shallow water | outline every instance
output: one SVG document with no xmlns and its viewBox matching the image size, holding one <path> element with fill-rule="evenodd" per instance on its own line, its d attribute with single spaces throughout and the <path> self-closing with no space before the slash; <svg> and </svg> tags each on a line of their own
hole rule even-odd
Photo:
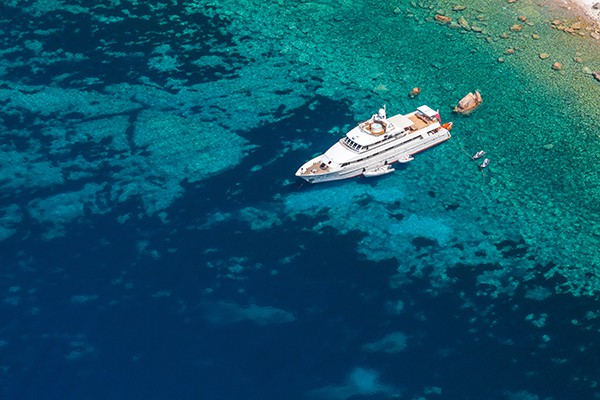
<svg viewBox="0 0 600 400">
<path fill-rule="evenodd" d="M 454 2 L 329 2 L 167 2 L 152 4 L 115 0 L 98 3 L 40 1 L 6 2 L 1 15 L 0 105 L 2 109 L 0 239 L 2 266 L 0 317 L 0 393 L 3 398 L 316 398 L 507 399 L 592 398 L 600 396 L 598 277 L 600 229 L 599 143 L 600 87 L 587 71 L 600 69 L 596 40 L 551 29 L 551 19 L 573 17 L 529 1 L 506 4 L 469 1 L 464 11 L 453 11 Z M 367 118 L 384 103 L 391 114 L 407 112 L 424 103 L 440 110 L 443 119 L 454 121 L 453 138 L 385 176 L 310 186 L 292 176 L 301 163 L 328 147 L 359 120 Z M 453 115 L 450 108 L 467 92 L 479 89 L 485 103 L 469 117 Z M 435 23 L 436 12 L 460 19 L 482 31 Z M 492 162 L 482 174 L 469 156 L 483 148 Z M 509 30 L 520 14 L 528 17 L 520 32 Z M 407 96 L 415 85 L 423 89 L 415 100 Z M 550 68 L 555 60 L 564 64 L 560 72 Z"/>
</svg>

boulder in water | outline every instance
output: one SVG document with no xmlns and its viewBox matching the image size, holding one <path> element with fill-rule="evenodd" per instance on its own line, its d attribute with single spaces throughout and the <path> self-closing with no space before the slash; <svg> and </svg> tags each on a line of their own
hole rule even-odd
<svg viewBox="0 0 600 400">
<path fill-rule="evenodd" d="M 458 105 L 454 108 L 454 112 L 459 113 L 465 115 L 469 114 L 482 104 L 482 99 L 481 95 L 477 90 L 473 93 L 471 92 L 469 93 L 459 101 Z"/>
<path fill-rule="evenodd" d="M 443 23 L 448 23 L 452 21 L 452 18 L 446 16 L 441 14 L 435 14 L 437 15 L 433 18 L 437 21 Z"/>
</svg>

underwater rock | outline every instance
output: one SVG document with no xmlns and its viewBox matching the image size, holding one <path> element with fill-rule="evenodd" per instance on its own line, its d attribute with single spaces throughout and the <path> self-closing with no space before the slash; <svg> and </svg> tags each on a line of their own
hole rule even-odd
<svg viewBox="0 0 600 400">
<path fill-rule="evenodd" d="M 460 26 L 466 30 L 471 30 L 471 28 L 469 24 L 465 18 L 464 17 L 460 17 L 462 18 L 459 18 L 458 23 Z"/>
<path fill-rule="evenodd" d="M 578 21 L 574 23 L 570 26 L 570 29 L 575 30 L 579 30 L 583 28 L 581 21 Z"/>
<path fill-rule="evenodd" d="M 513 54 L 515 53 L 515 49 L 513 48 L 509 48 L 504 51 L 505 56 L 506 55 Z"/>
<path fill-rule="evenodd" d="M 595 71 L 597 72 L 593 72 L 592 75 L 597 81 L 600 81 L 600 71 Z"/>
<path fill-rule="evenodd" d="M 370 352 L 378 352 L 391 354 L 395 354 L 399 353 L 404 350 L 407 346 L 408 337 L 404 333 L 400 332 L 394 332 L 387 335 L 380 339 L 362 346 L 362 350 Z"/>
<path fill-rule="evenodd" d="M 542 37 L 538 34 L 534 34 L 536 33 L 532 34 L 532 38 L 536 40 L 538 40 Z"/>
<path fill-rule="evenodd" d="M 436 15 L 434 18 L 436 21 L 444 23 L 448 23 L 452 21 L 452 18 L 446 16 L 441 14 L 436 14 Z"/>
<path fill-rule="evenodd" d="M 563 69 L 563 65 L 559 62 L 554 62 L 552 66 L 552 69 L 558 71 Z"/>
<path fill-rule="evenodd" d="M 543 60 L 548 58 L 551 56 L 547 53 L 540 53 L 539 56 L 539 58 Z"/>
<path fill-rule="evenodd" d="M 522 22 L 526 22 L 527 21 L 527 17 L 523 15 L 519 15 L 521 16 L 518 16 L 518 20 Z"/>
<path fill-rule="evenodd" d="M 462 5 L 456 5 L 453 7 L 453 11 L 462 11 L 466 9 L 466 6 Z"/>
<path fill-rule="evenodd" d="M 518 24 L 515 24 L 511 26 L 510 30 L 514 32 L 520 32 L 522 29 L 522 25 Z"/>
<path fill-rule="evenodd" d="M 507 33 L 503 33 L 498 36 L 503 39 L 507 39 L 509 38 L 509 34 Z"/>
</svg>

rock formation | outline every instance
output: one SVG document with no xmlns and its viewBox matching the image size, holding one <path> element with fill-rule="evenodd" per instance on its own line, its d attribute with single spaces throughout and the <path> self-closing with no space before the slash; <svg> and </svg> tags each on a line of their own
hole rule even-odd
<svg viewBox="0 0 600 400">
<path fill-rule="evenodd" d="M 454 108 L 454 112 L 462 114 L 467 115 L 474 111 L 482 103 L 482 99 L 481 95 L 477 90 L 473 93 L 469 93 L 459 101 L 458 105 Z"/>
</svg>

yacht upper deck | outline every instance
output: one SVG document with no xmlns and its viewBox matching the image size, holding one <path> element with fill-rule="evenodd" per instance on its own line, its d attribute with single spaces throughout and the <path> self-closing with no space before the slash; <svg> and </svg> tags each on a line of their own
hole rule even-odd
<svg viewBox="0 0 600 400">
<path fill-rule="evenodd" d="M 439 123 L 439 113 L 426 106 L 421 106 L 414 112 L 404 115 L 396 115 L 386 119 L 384 108 L 380 110 L 378 114 L 374 114 L 370 119 L 362 123 L 347 133 L 344 142 L 350 149 L 359 150 L 365 149 L 372 145 L 382 141 L 390 137 L 395 137 L 414 132 L 434 124 Z"/>
</svg>

